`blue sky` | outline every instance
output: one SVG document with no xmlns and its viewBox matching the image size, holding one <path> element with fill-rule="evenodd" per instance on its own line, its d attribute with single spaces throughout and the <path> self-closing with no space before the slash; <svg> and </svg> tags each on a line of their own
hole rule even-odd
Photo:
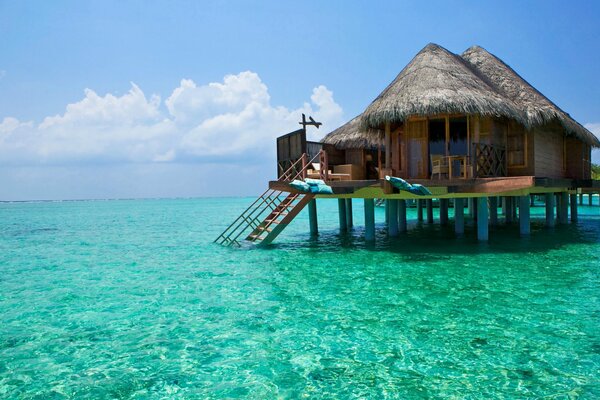
<svg viewBox="0 0 600 400">
<path fill-rule="evenodd" d="M 316 139 L 361 112 L 423 46 L 432 41 L 458 53 L 477 43 L 497 55 L 577 120 L 600 135 L 600 43 L 600 2 L 503 2 L 335 1 L 326 2 L 236 1 L 128 1 L 31 1 L 17 2 L 0 0 L 0 200 L 208 196 L 258 194 L 274 174 L 274 137 L 296 128 L 301 112 L 308 112 L 325 123 L 321 130 L 310 133 Z"/>
</svg>

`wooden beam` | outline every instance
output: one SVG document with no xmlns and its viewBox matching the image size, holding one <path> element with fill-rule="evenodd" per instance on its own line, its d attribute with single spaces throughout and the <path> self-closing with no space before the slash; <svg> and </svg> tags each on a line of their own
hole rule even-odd
<svg viewBox="0 0 600 400">
<path fill-rule="evenodd" d="M 390 123 L 386 121 L 385 126 L 385 168 L 386 170 L 391 168 L 391 138 Z"/>
<path fill-rule="evenodd" d="M 312 199 L 308 204 L 309 218 L 310 236 L 317 236 L 318 234 L 318 223 L 317 212 L 316 199 Z"/>
<path fill-rule="evenodd" d="M 346 202 L 346 220 L 347 228 L 349 229 L 353 227 L 353 212 L 352 199 L 347 197 Z"/>
<path fill-rule="evenodd" d="M 339 219 L 340 231 L 345 232 L 343 231 L 347 231 L 346 214 L 346 204 L 345 199 L 338 199 L 338 209 Z"/>
<path fill-rule="evenodd" d="M 521 236 L 526 236 L 530 234 L 530 205 L 529 196 L 519 196 L 519 220 L 520 232 Z"/>
<path fill-rule="evenodd" d="M 460 234 L 464 233 L 464 198 L 456 198 L 454 201 L 454 213 L 455 229 L 455 233 Z"/>
<path fill-rule="evenodd" d="M 555 224 L 554 210 L 555 204 L 555 197 L 554 193 L 546 193 L 545 196 L 545 214 L 546 226 L 549 227 L 553 227 Z"/>
<path fill-rule="evenodd" d="M 489 237 L 488 207 L 487 198 L 483 197 L 478 199 L 477 204 L 477 237 L 479 241 L 487 241 Z"/>
<path fill-rule="evenodd" d="M 389 214 L 387 223 L 388 227 L 388 235 L 391 237 L 397 237 L 399 232 L 398 225 L 398 200 L 387 200 L 388 204 Z"/>
<path fill-rule="evenodd" d="M 428 224 L 432 224 L 433 222 L 433 201 L 432 199 L 428 199 L 424 201 L 426 201 L 427 221 Z"/>
<path fill-rule="evenodd" d="M 406 200 L 402 199 L 398 201 L 398 223 L 399 227 L 398 227 L 400 232 L 406 232 L 407 230 L 407 221 L 406 204 Z"/>
<path fill-rule="evenodd" d="M 365 224 L 365 241 L 375 241 L 375 230 L 374 203 L 374 199 L 364 199 Z"/>
</svg>

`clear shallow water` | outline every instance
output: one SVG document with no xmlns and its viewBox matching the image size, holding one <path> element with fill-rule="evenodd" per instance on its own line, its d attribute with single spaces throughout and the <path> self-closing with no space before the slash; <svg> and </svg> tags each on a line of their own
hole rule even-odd
<svg viewBox="0 0 600 400">
<path fill-rule="evenodd" d="M 252 199 L 196 199 L 0 204 L 0 398 L 60 399 L 65 398 L 399 398 L 600 398 L 600 207 L 582 207 L 580 223 L 548 230 L 542 224 L 542 207 L 535 208 L 531 239 L 519 239 L 517 224 L 491 230 L 489 244 L 477 244 L 473 227 L 468 225 L 465 237 L 455 238 L 451 227 L 417 225 L 413 218 L 408 236 L 388 241 L 383 226 L 383 209 L 377 209 L 378 233 L 376 245 L 366 244 L 362 238 L 362 207 L 355 201 L 355 229 L 348 235 L 338 235 L 336 201 L 319 201 L 320 238 L 309 240 L 307 215 L 303 212 L 270 249 L 226 249 L 210 242 Z"/>
</svg>

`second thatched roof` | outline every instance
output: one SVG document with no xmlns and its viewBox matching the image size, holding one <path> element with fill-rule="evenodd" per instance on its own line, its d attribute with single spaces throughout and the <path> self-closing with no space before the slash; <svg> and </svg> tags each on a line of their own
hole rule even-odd
<svg viewBox="0 0 600 400">
<path fill-rule="evenodd" d="M 593 146 L 600 146 L 600 142 L 596 136 L 580 124 L 541 93 L 525 80 L 510 67 L 501 60 L 486 50 L 478 46 L 473 46 L 464 52 L 461 56 L 471 67 L 483 79 L 499 93 L 516 104 L 523 114 L 524 126 L 533 127 L 554 121 L 558 121 L 568 133 Z"/>
</svg>

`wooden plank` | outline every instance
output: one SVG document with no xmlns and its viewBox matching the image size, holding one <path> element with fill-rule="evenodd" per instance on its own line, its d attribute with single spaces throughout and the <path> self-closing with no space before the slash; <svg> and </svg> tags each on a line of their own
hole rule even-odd
<svg viewBox="0 0 600 400">
<path fill-rule="evenodd" d="M 522 177 L 500 178 L 491 178 L 478 180 L 470 185 L 458 187 L 456 193 L 499 193 L 523 189 L 535 186 L 534 177 L 528 176 Z"/>
</svg>

